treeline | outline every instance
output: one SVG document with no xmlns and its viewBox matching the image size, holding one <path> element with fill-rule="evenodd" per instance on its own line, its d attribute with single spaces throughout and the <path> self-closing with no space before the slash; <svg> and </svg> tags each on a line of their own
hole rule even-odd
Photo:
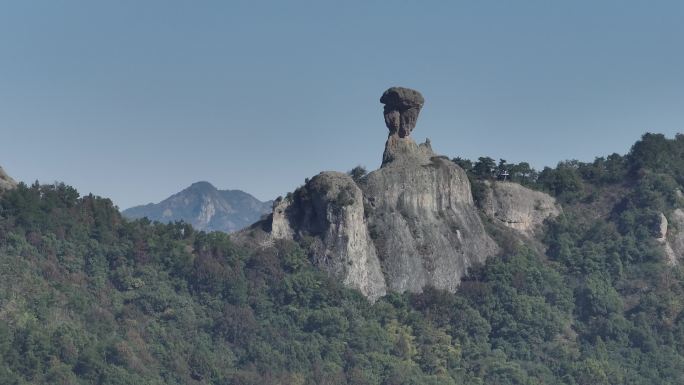
<svg viewBox="0 0 684 385">
<path fill-rule="evenodd" d="M 564 214 L 549 225 L 545 234 L 546 256 L 520 245 L 509 253 L 472 269 L 455 295 L 430 289 L 421 294 L 390 294 L 374 304 L 312 267 L 302 248 L 290 241 L 241 247 L 226 234 L 197 232 L 184 223 L 166 224 L 124 220 L 109 200 L 92 196 L 82 196 L 66 185 L 23 185 L 0 196 L 0 384 L 537 384 L 680 384 L 684 382 L 684 281 L 681 267 L 665 265 L 661 246 L 653 238 L 660 213 L 667 215 L 679 205 L 684 163 L 684 139 L 648 134 L 625 156 L 613 156 L 590 163 L 566 162 L 537 174 L 502 163 L 515 180 L 530 178 L 524 183 L 551 192 L 565 202 Z M 494 177 L 491 171 L 481 175 L 476 163 L 468 171 L 475 180 Z M 576 189 L 565 189 L 575 181 Z"/>
<path fill-rule="evenodd" d="M 489 156 L 479 157 L 476 162 L 458 157 L 451 159 L 466 171 L 473 180 L 509 180 L 536 189 L 547 192 L 564 200 L 571 202 L 583 196 L 583 188 L 635 182 L 646 172 L 666 175 L 679 184 L 684 184 L 684 135 L 678 133 L 672 141 L 661 134 L 644 134 L 627 155 L 612 154 L 606 157 L 598 157 L 592 162 L 583 162 L 572 160 L 559 162 L 555 168 L 545 167 L 540 171 L 536 170 L 526 162 L 510 163 L 503 159 L 497 161 Z"/>
</svg>

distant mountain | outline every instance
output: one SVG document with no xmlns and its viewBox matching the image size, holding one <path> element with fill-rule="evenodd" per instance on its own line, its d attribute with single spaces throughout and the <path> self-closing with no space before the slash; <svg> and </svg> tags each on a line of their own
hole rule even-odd
<svg viewBox="0 0 684 385">
<path fill-rule="evenodd" d="M 198 182 L 157 204 L 151 203 L 146 205 L 136 206 L 125 210 L 121 213 L 126 217 L 133 219 L 146 217 L 151 220 L 163 222 L 184 221 L 191 224 L 198 229 L 208 231 L 214 231 L 235 232 L 259 220 L 263 214 L 270 213 L 272 208 L 272 201 L 262 202 L 251 195 L 240 190 L 219 190 L 208 182 Z"/>
</svg>

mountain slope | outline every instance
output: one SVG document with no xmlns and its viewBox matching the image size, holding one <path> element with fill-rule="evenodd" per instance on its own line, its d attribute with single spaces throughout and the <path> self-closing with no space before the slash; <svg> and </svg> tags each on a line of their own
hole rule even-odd
<svg viewBox="0 0 684 385">
<path fill-rule="evenodd" d="M 299 384 L 372 385 L 447 384 L 678 385 L 684 383 L 684 270 L 681 263 L 668 266 L 659 238 L 670 240 L 684 228 L 669 228 L 664 238 L 661 213 L 677 226 L 676 210 L 684 208 L 684 199 L 678 191 L 684 187 L 684 135 L 672 141 L 657 135 L 646 135 L 627 156 L 598 157 L 594 163 L 565 162 L 543 171 L 527 184 L 552 193 L 564 210 L 543 229 L 543 252 L 518 244 L 470 269 L 455 294 L 428 287 L 421 293 L 390 293 L 373 303 L 316 267 L 303 248 L 290 241 L 237 245 L 233 242 L 245 234 L 199 233 L 187 224 L 164 224 L 125 220 L 108 199 L 80 195 L 66 185 L 25 185 L 0 193 L 0 384 L 232 384 Z M 493 203 L 496 214 L 489 226 L 512 214 L 510 207 Z M 341 217 L 351 217 L 357 210 L 346 210 Z M 492 192 L 498 200 L 506 190 Z M 511 179 L 523 178 L 511 171 Z"/>
<path fill-rule="evenodd" d="M 262 202 L 251 195 L 240 190 L 218 190 L 211 184 L 207 182 L 197 182 L 180 192 L 156 204 L 152 203 L 146 205 L 136 206 L 123 211 L 123 215 L 128 218 L 135 219 L 146 217 L 151 220 L 165 222 L 184 221 L 193 225 L 196 229 L 208 231 L 216 231 L 233 232 L 241 229 L 259 220 L 263 214 L 270 212 L 273 202 Z"/>
</svg>

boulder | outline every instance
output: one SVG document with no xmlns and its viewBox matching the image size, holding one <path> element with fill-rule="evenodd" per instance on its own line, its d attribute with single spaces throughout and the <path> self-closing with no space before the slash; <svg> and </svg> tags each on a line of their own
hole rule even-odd
<svg viewBox="0 0 684 385">
<path fill-rule="evenodd" d="M 424 98 L 418 91 L 402 87 L 392 87 L 385 91 L 379 101 L 384 104 L 384 116 L 386 125 L 390 132 L 390 136 L 397 136 L 401 138 L 408 137 L 414 129 L 421 109 L 424 103 Z"/>
<path fill-rule="evenodd" d="M 465 171 L 446 158 L 434 155 L 428 145 L 416 145 L 411 138 L 399 138 L 399 151 L 392 151 L 393 157 L 378 170 L 372 172 L 366 177 L 362 186 L 371 236 L 376 246 L 389 291 L 400 291 L 421 292 L 426 285 L 454 292 L 470 266 L 496 254 L 499 248 L 485 231 L 473 201 L 469 182 Z M 388 145 L 394 144 L 390 138 Z"/>
<path fill-rule="evenodd" d="M 561 208 L 554 198 L 543 192 L 532 190 L 514 182 L 495 181 L 491 182 L 486 181 L 486 193 L 480 205 L 484 213 L 494 221 L 528 236 L 532 236 L 540 231 L 545 220 L 558 216 L 561 212 Z"/>
</svg>

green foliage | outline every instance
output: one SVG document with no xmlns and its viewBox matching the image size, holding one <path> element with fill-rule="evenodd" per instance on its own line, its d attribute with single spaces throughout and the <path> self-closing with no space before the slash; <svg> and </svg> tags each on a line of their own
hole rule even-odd
<svg viewBox="0 0 684 385">
<path fill-rule="evenodd" d="M 458 165 L 460 167 L 467 172 L 472 172 L 473 167 L 473 163 L 471 160 L 462 158 L 461 157 L 457 157 L 452 159 L 452 161 Z"/>
<path fill-rule="evenodd" d="M 563 215 L 548 224 L 544 237 L 545 254 L 538 252 L 539 246 L 512 247 L 504 255 L 472 268 L 456 294 L 428 288 L 421 294 L 390 294 L 373 304 L 313 267 L 299 244 L 281 241 L 269 247 L 241 248 L 226 234 L 197 232 L 185 223 L 164 224 L 123 220 L 110 200 L 92 196 L 80 197 L 74 189 L 64 185 L 21 185 L 0 198 L 0 384 L 577 384 L 681 384 L 684 371 L 684 275 L 681 268 L 664 265 L 661 247 L 654 239 L 661 213 L 667 215 L 681 203 L 684 139 L 647 134 L 625 157 L 614 154 L 591 163 L 565 162 L 537 173 L 526 163 L 511 164 L 484 157 L 475 162 L 455 159 L 470 175 L 475 195 L 484 182 L 507 170 L 512 180 L 552 193 L 565 203 Z"/>
<path fill-rule="evenodd" d="M 335 203 L 339 208 L 351 205 L 354 203 L 354 192 L 346 188 L 342 188 L 339 192 L 335 199 Z"/>
<path fill-rule="evenodd" d="M 365 167 L 360 165 L 355 167 L 347 173 L 352 177 L 352 178 L 355 182 L 359 183 L 362 179 L 364 177 L 367 175 L 367 171 Z"/>
<path fill-rule="evenodd" d="M 573 202 L 577 200 L 582 196 L 583 188 L 583 184 L 579 170 L 579 163 L 575 161 L 570 162 L 560 162 L 556 169 L 546 168 L 539 174 L 537 182 L 545 190 L 550 192 L 554 195 L 561 198 L 565 202 Z"/>
<path fill-rule="evenodd" d="M 477 162 L 473 164 L 472 172 L 477 176 L 481 178 L 490 178 L 496 175 L 496 165 L 495 160 L 489 157 L 480 157 Z"/>
</svg>

